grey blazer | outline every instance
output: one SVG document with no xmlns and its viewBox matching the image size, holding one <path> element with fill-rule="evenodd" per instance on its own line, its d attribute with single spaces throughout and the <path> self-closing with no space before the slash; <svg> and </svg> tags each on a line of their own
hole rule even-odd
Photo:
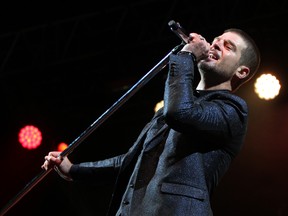
<svg viewBox="0 0 288 216">
<path fill-rule="evenodd" d="M 170 55 L 169 72 L 165 87 L 164 99 L 165 103 L 164 108 L 158 111 L 152 119 L 144 128 L 135 142 L 126 154 L 100 161 L 82 163 L 72 166 L 70 173 L 74 180 L 100 179 L 113 173 L 118 172 L 116 185 L 108 215 L 163 216 L 208 216 L 213 215 L 210 204 L 211 194 L 221 178 L 225 173 L 234 157 L 238 154 L 243 144 L 247 128 L 248 109 L 244 100 L 226 90 L 210 91 L 195 91 L 193 87 L 194 75 L 194 65 L 190 55 Z"/>
</svg>

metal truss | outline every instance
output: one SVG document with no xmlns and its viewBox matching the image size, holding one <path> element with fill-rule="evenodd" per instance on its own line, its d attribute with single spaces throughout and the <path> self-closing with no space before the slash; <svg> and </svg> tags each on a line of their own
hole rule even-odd
<svg viewBox="0 0 288 216">
<path fill-rule="evenodd" d="M 171 40 L 173 36 L 169 31 L 167 24 L 170 19 L 177 19 L 191 31 L 198 31 L 206 33 L 212 30 L 217 31 L 224 26 L 242 26 L 257 35 L 263 38 L 263 34 L 274 34 L 279 31 L 278 28 L 286 22 L 284 18 L 287 13 L 287 1 L 283 0 L 278 2 L 269 0 L 259 1 L 229 1 L 229 10 L 226 10 L 228 2 L 223 0 L 209 2 L 191 3 L 191 1 L 163 0 L 143 0 L 141 1 L 134 1 L 130 3 L 113 5 L 92 13 L 56 21 L 50 23 L 23 29 L 18 31 L 0 35 L 0 76 L 2 77 L 9 73 L 17 73 L 35 68 L 41 68 L 51 65 L 55 65 L 81 61 L 91 58 L 99 58 L 103 60 L 107 58 L 113 53 L 115 58 L 123 52 L 131 48 L 131 53 L 148 46 Z M 219 10 L 219 16 L 215 17 L 208 16 L 216 10 Z M 215 25 L 210 24 L 215 21 Z"/>
</svg>

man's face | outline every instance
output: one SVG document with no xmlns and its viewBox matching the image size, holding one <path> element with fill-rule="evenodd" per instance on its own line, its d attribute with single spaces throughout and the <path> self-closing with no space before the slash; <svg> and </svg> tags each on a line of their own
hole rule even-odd
<svg viewBox="0 0 288 216">
<path fill-rule="evenodd" d="M 233 32 L 226 32 L 220 36 L 215 38 L 212 43 L 210 47 L 209 54 L 208 58 L 200 61 L 198 65 L 200 72 L 206 76 L 210 77 L 210 75 L 215 77 L 219 82 L 230 80 L 236 72 L 239 65 L 239 61 L 241 56 L 241 52 L 246 46 L 246 45 L 242 38 L 237 34 Z"/>
</svg>

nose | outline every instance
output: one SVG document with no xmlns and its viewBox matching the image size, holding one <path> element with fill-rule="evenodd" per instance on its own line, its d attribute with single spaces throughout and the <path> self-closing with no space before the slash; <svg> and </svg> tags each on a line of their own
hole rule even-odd
<svg viewBox="0 0 288 216">
<path fill-rule="evenodd" d="M 220 46 L 222 45 L 218 44 L 221 42 L 218 41 L 216 41 L 211 44 L 211 49 L 220 50 Z"/>
</svg>

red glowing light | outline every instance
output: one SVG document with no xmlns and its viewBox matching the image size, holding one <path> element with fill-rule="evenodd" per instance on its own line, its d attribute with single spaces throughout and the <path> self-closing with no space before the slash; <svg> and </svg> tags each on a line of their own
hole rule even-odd
<svg viewBox="0 0 288 216">
<path fill-rule="evenodd" d="M 66 143 L 62 142 L 58 145 L 58 151 L 62 151 L 61 152 L 65 150 L 68 146 Z"/>
<path fill-rule="evenodd" d="M 20 131 L 18 135 L 18 139 L 22 147 L 29 149 L 29 150 L 37 148 L 41 143 L 42 139 L 42 135 L 40 131 L 37 127 L 30 125 L 26 125 L 28 126 L 23 127 Z"/>
</svg>

